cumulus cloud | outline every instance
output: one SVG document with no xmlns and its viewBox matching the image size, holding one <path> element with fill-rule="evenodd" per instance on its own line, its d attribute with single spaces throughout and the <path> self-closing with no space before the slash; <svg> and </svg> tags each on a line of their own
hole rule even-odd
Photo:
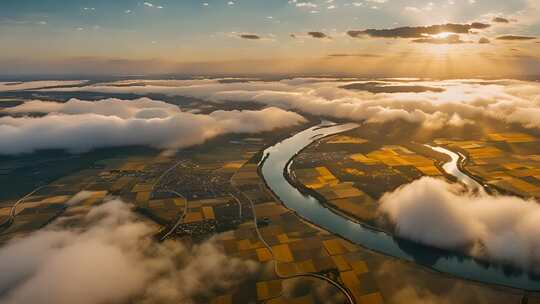
<svg viewBox="0 0 540 304">
<path fill-rule="evenodd" d="M 482 30 L 490 27 L 490 24 L 475 22 L 470 24 L 453 24 L 451 23 L 440 25 L 421 26 L 413 27 L 408 26 L 389 29 L 378 29 L 356 30 L 352 30 L 347 32 L 348 35 L 354 38 L 358 38 L 363 36 L 367 36 L 377 38 L 422 38 L 428 35 L 435 35 L 443 33 L 468 34 L 473 30 Z"/>
<path fill-rule="evenodd" d="M 86 101 L 73 98 L 64 103 L 38 100 L 29 101 L 17 106 L 5 109 L 4 112 L 12 114 L 45 113 L 43 114 L 56 113 L 74 115 L 91 113 L 106 116 L 115 116 L 126 119 L 129 118 L 164 118 L 181 112 L 181 110 L 175 105 L 160 101 L 144 98 L 128 101 L 112 98 L 95 101 Z"/>
<path fill-rule="evenodd" d="M 480 118 L 490 118 L 509 123 L 517 123 L 530 128 L 540 128 L 540 116 L 534 114 L 540 111 L 538 100 L 540 93 L 540 84 L 535 82 L 512 80 L 489 81 L 485 80 L 456 80 L 430 81 L 414 79 L 388 79 L 375 81 L 350 81 L 346 79 L 322 78 L 296 78 L 277 81 L 254 81 L 226 83 L 210 79 L 197 80 L 151 81 L 137 81 L 145 85 L 127 85 L 119 86 L 115 83 L 87 86 L 80 88 L 64 88 L 44 91 L 85 91 L 105 93 L 130 93 L 142 96 L 153 93 L 157 93 L 172 96 L 187 96 L 219 103 L 231 101 L 242 102 L 252 102 L 317 115 L 370 123 L 378 123 L 399 120 L 420 124 L 425 128 L 436 129 L 450 125 L 462 126 Z"/>
<path fill-rule="evenodd" d="M 230 288 L 258 270 L 256 263 L 227 257 L 213 239 L 199 245 L 188 247 L 174 241 L 169 241 L 159 244 L 151 239 L 155 229 L 144 222 L 138 220 L 126 204 L 118 200 L 112 200 L 92 209 L 88 213 L 63 217 L 44 230 L 10 242 L 0 249 L 0 265 L 4 272 L 0 279 L 0 302 L 8 304 L 43 303 L 77 303 L 86 304 L 109 303 L 192 303 L 194 297 L 207 296 L 216 290 Z M 78 223 L 77 228 L 73 228 L 73 220 Z"/>
<path fill-rule="evenodd" d="M 6 109 L 7 113 L 24 113 L 33 112 L 48 113 L 40 117 L 25 116 L 21 117 L 4 116 L 0 118 L 0 154 L 11 154 L 26 153 L 44 149 L 64 149 L 74 152 L 81 152 L 103 147 L 114 147 L 136 145 L 142 145 L 165 149 L 173 149 L 196 145 L 219 135 L 231 133 L 255 133 L 272 130 L 282 127 L 288 127 L 305 122 L 303 117 L 295 113 L 272 107 L 257 111 L 216 111 L 207 115 L 189 113 L 162 102 L 143 98 L 132 101 L 113 99 L 90 102 L 73 99 L 64 104 L 44 101 L 31 101 L 10 109 Z"/>
<path fill-rule="evenodd" d="M 400 236 L 424 244 L 447 249 L 459 250 L 476 257 L 500 263 L 509 264 L 531 272 L 540 273 L 540 207 L 536 201 L 509 196 L 491 196 L 483 192 L 474 194 L 466 191 L 458 184 L 450 184 L 442 180 L 425 177 L 384 196 L 381 200 L 380 211 L 387 215 L 395 227 L 395 231 Z"/>
</svg>

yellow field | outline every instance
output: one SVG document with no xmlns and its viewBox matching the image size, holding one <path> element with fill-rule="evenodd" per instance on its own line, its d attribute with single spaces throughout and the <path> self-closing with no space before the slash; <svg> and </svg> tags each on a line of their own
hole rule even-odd
<svg viewBox="0 0 540 304">
<path fill-rule="evenodd" d="M 268 217 L 280 215 L 289 212 L 286 208 L 279 204 L 272 202 L 268 202 L 270 203 L 267 203 L 255 205 L 255 209 L 258 217 Z"/>
<path fill-rule="evenodd" d="M 323 244 L 329 255 L 340 255 L 346 253 L 346 250 L 341 243 L 340 239 L 330 239 L 332 240 L 327 240 L 323 241 Z"/>
<path fill-rule="evenodd" d="M 494 158 L 503 156 L 504 152 L 494 147 L 484 147 L 480 148 L 466 149 L 469 154 L 472 158 Z"/>
<path fill-rule="evenodd" d="M 185 206 L 185 205 L 187 201 L 186 199 L 182 198 L 176 198 L 173 200 L 175 205 L 178 206 Z"/>
<path fill-rule="evenodd" d="M 357 275 L 363 274 L 368 272 L 368 268 L 367 264 L 363 261 L 355 261 L 351 263 L 352 268 Z"/>
<path fill-rule="evenodd" d="M 357 153 L 359 154 L 354 154 L 349 156 L 352 160 L 361 163 L 368 164 L 376 164 L 381 162 L 379 161 L 371 158 L 364 155 L 365 154 Z"/>
<path fill-rule="evenodd" d="M 203 220 L 203 216 L 202 215 L 200 212 L 188 212 L 186 215 L 185 219 L 184 217 L 184 223 L 191 223 L 201 221 Z"/>
<path fill-rule="evenodd" d="M 294 261 L 291 250 L 287 244 L 282 244 L 280 245 L 272 246 L 272 252 L 273 252 L 276 259 L 277 260 L 281 262 L 292 262 Z"/>
<path fill-rule="evenodd" d="M 368 142 L 368 140 L 362 138 L 340 135 L 335 135 L 337 136 L 333 136 L 326 141 L 327 144 L 362 144 Z"/>
<path fill-rule="evenodd" d="M 151 191 L 153 187 L 153 184 L 137 184 L 132 188 L 132 192 L 136 192 Z"/>
<path fill-rule="evenodd" d="M 205 219 L 215 219 L 215 216 L 213 208 L 209 206 L 205 206 L 203 207 L 202 208 L 202 212 L 204 216 Z"/>
<path fill-rule="evenodd" d="M 385 146 L 380 149 L 372 152 L 366 155 L 362 154 L 354 154 L 349 156 L 352 160 L 366 165 L 379 164 L 384 164 L 390 167 L 405 166 L 414 166 L 425 175 L 432 176 L 440 176 L 442 174 L 436 166 L 433 160 L 422 155 L 416 154 L 403 146 Z M 349 173 L 355 175 L 364 175 L 360 173 L 345 169 Z"/>
<path fill-rule="evenodd" d="M 502 141 L 512 143 L 533 142 L 537 139 L 529 135 L 522 133 L 491 133 L 487 136 L 493 141 Z"/>
<path fill-rule="evenodd" d="M 239 169 L 244 165 L 245 161 L 241 160 L 242 161 L 237 161 L 229 162 L 223 165 L 223 169 Z"/>
<path fill-rule="evenodd" d="M 358 176 L 362 176 L 366 175 L 366 173 L 360 170 L 352 168 L 345 168 L 344 171 L 345 172 L 352 175 Z"/>
<path fill-rule="evenodd" d="M 275 280 L 273 281 L 268 281 L 258 282 L 256 286 L 257 290 L 257 299 L 260 300 L 264 300 L 272 298 L 279 296 L 282 290 L 282 285 L 281 280 Z"/>
<path fill-rule="evenodd" d="M 296 263 L 296 265 L 298 269 L 301 273 L 312 273 L 316 272 L 316 269 L 314 264 L 312 260 L 310 259 L 311 260 L 307 260 L 300 262 Z"/>
<path fill-rule="evenodd" d="M 146 168 L 146 164 L 145 163 L 135 162 L 129 162 L 125 164 L 119 169 L 122 171 L 142 171 Z"/>
<path fill-rule="evenodd" d="M 492 141 L 483 142 L 479 141 L 446 141 L 446 144 L 452 147 L 458 147 L 465 150 L 469 156 L 471 161 L 466 167 L 470 172 L 486 181 L 490 184 L 525 197 L 540 197 L 540 157 L 537 150 L 534 146 L 525 144 L 538 141 L 537 137 L 522 133 L 488 133 L 487 138 Z M 503 150 L 498 147 L 506 147 L 499 142 L 504 142 L 508 148 Z"/>
<path fill-rule="evenodd" d="M 331 257 L 333 261 L 337 267 L 339 271 L 347 271 L 351 269 L 350 265 L 348 263 L 344 258 L 344 257 L 340 255 L 336 255 Z"/>
<path fill-rule="evenodd" d="M 136 202 L 139 203 L 144 203 L 148 201 L 151 195 L 151 193 L 149 192 L 138 192 L 136 196 Z"/>
<path fill-rule="evenodd" d="M 52 204 L 62 203 L 66 202 L 70 197 L 71 196 L 62 195 L 60 196 L 55 196 L 49 197 L 43 200 L 42 199 L 42 203 L 54 203 Z"/>
<path fill-rule="evenodd" d="M 259 262 L 263 263 L 268 261 L 272 260 L 272 256 L 270 252 L 267 248 L 257 248 L 256 251 Z"/>
</svg>

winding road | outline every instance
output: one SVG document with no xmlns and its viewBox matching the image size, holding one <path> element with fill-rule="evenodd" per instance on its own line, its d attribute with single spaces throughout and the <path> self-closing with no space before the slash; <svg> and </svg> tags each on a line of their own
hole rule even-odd
<svg viewBox="0 0 540 304">
<path fill-rule="evenodd" d="M 0 227 L 7 226 L 7 227 L 11 225 L 11 223 L 15 220 L 16 214 L 16 210 L 19 204 L 20 204 L 33 195 L 39 191 L 47 187 L 47 185 L 45 185 L 37 188 L 20 199 L 13 205 L 10 211 L 9 217 L 4 222 L 0 223 Z"/>
<path fill-rule="evenodd" d="M 157 192 L 170 193 L 175 195 L 180 198 L 184 199 L 185 203 L 184 210 L 182 214 L 177 219 L 174 225 L 167 231 L 165 235 L 160 238 L 160 242 L 166 240 L 182 223 L 187 214 L 188 210 L 188 206 L 189 202 L 184 196 L 176 191 L 168 189 L 164 189 Z M 183 163 L 183 161 L 179 161 L 163 172 L 156 180 L 152 186 L 151 193 L 150 197 L 153 197 L 156 190 L 156 186 L 158 186 L 162 179 L 173 170 L 179 166 Z"/>
<path fill-rule="evenodd" d="M 309 277 L 325 281 L 333 286 L 339 290 L 347 299 L 348 303 L 355 304 L 355 300 L 348 290 L 344 288 L 341 284 L 323 275 L 315 273 L 304 273 L 292 275 L 285 275 L 279 272 L 278 261 L 275 256 L 274 252 L 272 248 L 266 241 L 262 235 L 259 229 L 258 219 L 256 214 L 256 210 L 253 202 L 248 196 L 244 195 L 249 202 L 251 206 L 255 228 L 258 238 L 270 253 L 272 257 L 272 261 L 274 262 L 274 271 L 279 278 L 284 280 L 289 279 L 304 277 Z"/>
</svg>

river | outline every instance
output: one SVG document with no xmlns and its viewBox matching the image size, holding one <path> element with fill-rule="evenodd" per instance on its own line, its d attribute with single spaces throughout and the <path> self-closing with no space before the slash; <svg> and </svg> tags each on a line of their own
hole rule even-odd
<svg viewBox="0 0 540 304">
<path fill-rule="evenodd" d="M 482 190 L 483 186 L 476 181 L 465 173 L 461 171 L 460 166 L 461 168 L 466 160 L 465 156 L 452 151 L 442 147 L 433 146 L 425 145 L 434 151 L 447 155 L 452 159 L 442 166 L 443 170 L 448 174 L 453 176 L 468 187 L 472 189 Z"/>
<path fill-rule="evenodd" d="M 284 173 L 290 174 L 290 169 L 294 157 L 313 142 L 324 137 L 344 132 L 359 127 L 355 124 L 345 124 L 339 125 L 328 123 L 309 128 L 266 149 L 260 165 L 262 176 L 269 187 L 286 207 L 296 212 L 299 216 L 316 225 L 363 247 L 394 257 L 414 262 L 421 265 L 429 267 L 437 271 L 466 279 L 533 291 L 540 291 L 540 277 L 534 277 L 525 273 L 477 260 L 473 258 L 457 252 L 430 247 L 402 239 L 386 233 L 371 229 L 348 219 L 326 208 L 323 203 L 312 196 L 304 194 L 287 180 Z"/>
</svg>

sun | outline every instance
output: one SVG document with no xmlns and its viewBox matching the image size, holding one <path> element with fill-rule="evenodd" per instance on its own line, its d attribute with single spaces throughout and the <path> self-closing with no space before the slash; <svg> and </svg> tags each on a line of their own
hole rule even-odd
<svg viewBox="0 0 540 304">
<path fill-rule="evenodd" d="M 440 33 L 431 35 L 428 36 L 437 39 L 446 39 L 453 35 L 455 35 L 455 33 L 449 32 L 444 32 Z"/>
</svg>

